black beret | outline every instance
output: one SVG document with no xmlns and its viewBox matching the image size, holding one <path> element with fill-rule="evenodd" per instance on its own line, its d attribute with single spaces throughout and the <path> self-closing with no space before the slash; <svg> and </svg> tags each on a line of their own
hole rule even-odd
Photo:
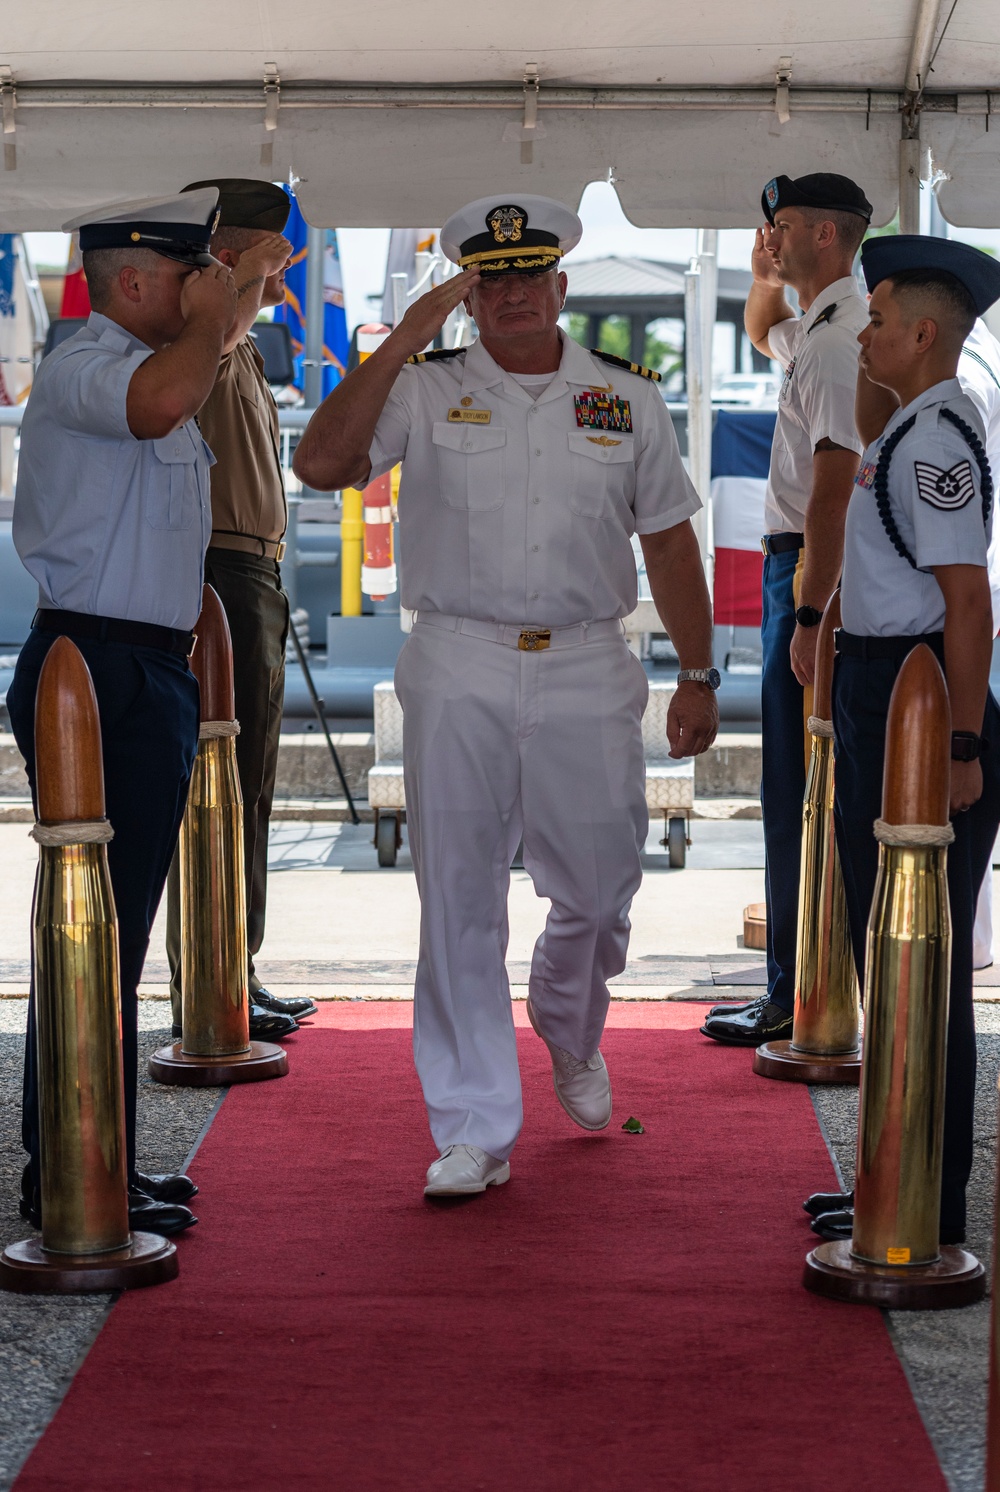
<svg viewBox="0 0 1000 1492">
<path fill-rule="evenodd" d="M 238 178 L 221 178 L 192 183 L 184 188 L 185 192 L 211 187 L 217 188 L 220 213 L 219 227 L 238 227 L 280 233 L 285 227 L 290 211 L 290 197 L 281 187 L 270 182 Z"/>
<path fill-rule="evenodd" d="M 763 211 L 769 223 L 773 225 L 775 212 L 780 208 L 798 206 L 854 213 L 870 223 L 873 212 L 872 206 L 856 183 L 844 176 L 832 173 L 814 173 L 794 180 L 784 175 L 773 178 L 765 187 L 761 199 Z"/>
<path fill-rule="evenodd" d="M 1000 296 L 1000 261 L 965 243 L 923 235 L 894 235 L 871 238 L 861 248 L 861 266 L 869 292 L 883 280 L 907 270 L 920 270 L 945 273 L 957 279 L 968 292 L 975 305 L 977 314 L 982 315 Z"/>
</svg>

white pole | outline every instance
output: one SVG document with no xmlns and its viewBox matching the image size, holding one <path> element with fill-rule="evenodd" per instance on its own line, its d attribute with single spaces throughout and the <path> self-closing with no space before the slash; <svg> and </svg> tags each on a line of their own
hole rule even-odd
<svg viewBox="0 0 1000 1492">
<path fill-rule="evenodd" d="M 685 333 L 688 451 L 688 469 L 692 481 L 704 504 L 708 488 L 708 477 L 705 464 L 706 446 L 704 435 L 706 396 L 704 369 L 704 340 L 701 323 L 702 300 L 700 286 L 702 268 L 696 255 L 685 275 Z M 692 522 L 703 557 L 706 553 L 707 527 L 704 507 L 693 517 Z M 709 424 L 711 418 L 710 391 L 708 390 L 707 401 Z"/>
</svg>

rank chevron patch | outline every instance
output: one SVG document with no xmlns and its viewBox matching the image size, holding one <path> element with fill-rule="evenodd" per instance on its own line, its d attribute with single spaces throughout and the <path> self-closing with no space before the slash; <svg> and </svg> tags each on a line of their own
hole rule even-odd
<svg viewBox="0 0 1000 1492">
<path fill-rule="evenodd" d="M 915 461 L 914 466 L 920 498 L 932 506 L 944 510 L 955 510 L 963 507 L 976 495 L 971 465 L 968 460 L 962 460 L 949 469 L 943 469 L 927 462 Z"/>
</svg>

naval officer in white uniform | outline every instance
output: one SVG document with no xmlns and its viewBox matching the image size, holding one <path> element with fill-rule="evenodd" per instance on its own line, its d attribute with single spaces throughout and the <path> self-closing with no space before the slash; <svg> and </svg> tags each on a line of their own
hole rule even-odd
<svg viewBox="0 0 1000 1492">
<path fill-rule="evenodd" d="M 707 750 L 718 728 L 709 597 L 690 517 L 701 505 L 683 469 L 670 420 L 653 377 L 635 365 L 583 350 L 557 328 L 567 282 L 557 264 L 582 234 L 578 215 L 549 198 L 483 198 L 454 215 L 441 231 L 442 249 L 466 271 L 418 300 L 384 344 L 325 400 L 298 447 L 294 469 L 312 487 L 360 486 L 401 460 L 400 523 L 402 602 L 418 614 L 397 666 L 396 687 L 405 712 L 404 763 L 409 833 L 422 910 L 414 1021 L 415 1056 L 439 1158 L 428 1170 L 426 1195 L 473 1193 L 505 1181 L 523 1112 L 506 967 L 508 868 L 520 838 L 536 891 L 553 903 L 531 965 L 528 1014 L 551 1053 L 556 1094 L 570 1118 L 587 1130 L 604 1129 L 611 1117 L 611 1085 L 599 1047 L 609 1000 L 607 981 L 625 966 L 631 900 L 641 880 L 640 853 L 647 830 L 640 723 L 647 696 L 647 677 L 625 642 L 621 619 L 636 605 L 637 583 L 630 535 L 640 534 L 652 593 L 683 665 L 667 728 L 675 756 Z M 470 349 L 421 353 L 463 298 L 480 332 Z"/>
</svg>

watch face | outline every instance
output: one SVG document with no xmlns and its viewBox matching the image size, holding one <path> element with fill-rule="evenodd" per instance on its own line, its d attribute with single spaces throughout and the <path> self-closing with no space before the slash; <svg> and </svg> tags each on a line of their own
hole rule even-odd
<svg viewBox="0 0 1000 1492">
<path fill-rule="evenodd" d="M 717 668 L 713 667 L 708 670 L 707 677 L 708 684 L 716 691 L 721 685 L 721 676 L 720 672 Z"/>
</svg>

